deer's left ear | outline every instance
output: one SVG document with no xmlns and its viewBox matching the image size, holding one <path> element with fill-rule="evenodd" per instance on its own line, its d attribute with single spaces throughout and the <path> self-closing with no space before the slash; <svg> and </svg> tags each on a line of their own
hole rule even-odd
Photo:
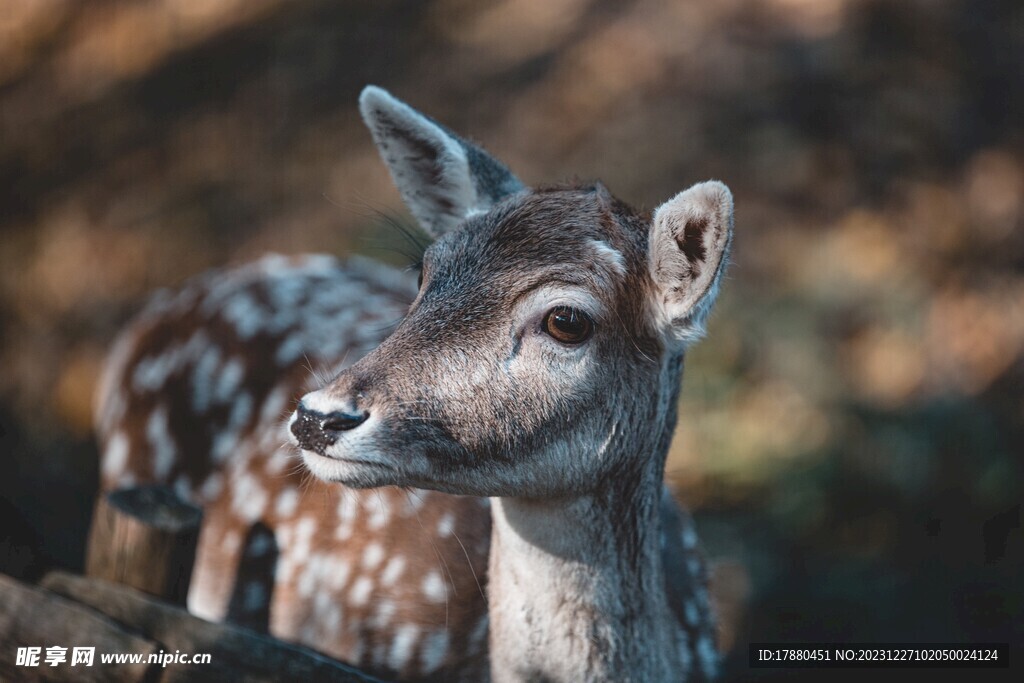
<svg viewBox="0 0 1024 683">
<path fill-rule="evenodd" d="M 464 219 L 476 212 L 484 212 L 501 199 L 524 188 L 522 183 L 503 165 L 479 147 L 468 142 L 376 86 L 368 86 L 362 92 L 359 103 L 362 115 L 385 162 L 406 204 L 421 226 L 434 237 L 439 237 L 458 226 Z"/>
<path fill-rule="evenodd" d="M 728 261 L 733 225 L 733 202 L 731 192 L 722 182 L 708 181 L 693 186 L 661 205 L 655 212 L 649 238 L 649 267 L 655 287 L 655 313 L 666 337 L 684 345 L 697 341 L 704 333 L 706 320 L 715 300 L 719 284 Z"/>
</svg>

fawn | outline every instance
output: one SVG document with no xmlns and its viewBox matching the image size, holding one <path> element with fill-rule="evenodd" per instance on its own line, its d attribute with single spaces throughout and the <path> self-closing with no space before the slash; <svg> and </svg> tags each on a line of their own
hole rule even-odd
<svg viewBox="0 0 1024 683">
<path fill-rule="evenodd" d="M 380 676 L 397 680 L 526 681 L 681 681 L 713 678 L 717 661 L 705 566 L 692 521 L 663 488 L 664 461 L 675 425 L 684 351 L 701 336 L 728 260 L 733 218 L 731 193 L 718 181 L 696 184 L 645 216 L 617 200 L 600 184 L 529 189 L 489 154 L 372 85 L 359 97 L 362 114 L 410 212 L 436 241 L 424 252 L 418 285 L 406 272 L 354 259 L 343 263 L 326 256 L 270 257 L 246 266 L 207 274 L 152 302 L 116 341 L 101 382 L 97 425 L 102 444 L 102 482 L 107 489 L 147 482 L 166 483 L 205 508 L 205 519 L 188 604 L 191 611 L 211 619 L 231 619 L 320 650 Z M 333 368 L 330 382 L 311 385 L 310 362 Z"/>
</svg>

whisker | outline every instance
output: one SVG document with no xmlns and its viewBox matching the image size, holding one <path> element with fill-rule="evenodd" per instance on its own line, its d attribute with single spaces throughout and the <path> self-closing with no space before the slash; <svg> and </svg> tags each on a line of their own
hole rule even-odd
<svg viewBox="0 0 1024 683">
<path fill-rule="evenodd" d="M 472 575 L 482 598 L 487 599 L 481 584 L 473 566 L 468 551 L 458 535 L 453 528 L 452 533 L 454 537 L 459 544 L 465 556 Z"/>
<path fill-rule="evenodd" d="M 452 585 L 453 593 L 455 590 L 455 585 L 453 576 L 450 571 L 446 562 L 434 543 L 430 534 L 428 534 L 422 523 L 418 507 L 414 511 L 418 523 L 424 536 L 430 545 L 439 563 L 439 569 L 441 569 L 443 575 L 447 575 L 449 581 Z M 449 605 L 448 588 L 446 582 L 445 587 L 445 627 L 448 628 L 449 618 Z M 419 501 L 423 503 L 422 498 L 412 491 L 403 489 L 407 496 L 412 495 L 416 496 Z"/>
<path fill-rule="evenodd" d="M 404 222 L 401 218 L 386 207 L 378 207 L 365 198 L 357 195 L 356 199 L 343 204 L 324 195 L 326 199 L 334 205 L 368 219 L 375 219 L 385 226 L 398 233 L 413 250 L 413 253 L 406 253 L 392 246 L 381 246 L 376 248 L 400 253 L 412 262 L 416 262 L 422 259 L 422 256 L 431 241 L 415 227 Z"/>
<path fill-rule="evenodd" d="M 644 359 L 653 364 L 656 364 L 656 361 L 643 352 L 621 318 L 616 310 L 612 308 L 612 313 L 616 316 L 623 331 L 634 347 L 637 351 Z"/>
</svg>

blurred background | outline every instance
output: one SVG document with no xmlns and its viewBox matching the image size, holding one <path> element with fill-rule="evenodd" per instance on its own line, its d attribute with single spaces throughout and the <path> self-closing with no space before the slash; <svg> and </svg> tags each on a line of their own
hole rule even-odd
<svg viewBox="0 0 1024 683">
<path fill-rule="evenodd" d="M 27 579 L 54 565 L 79 570 L 97 478 L 90 403 L 104 354 L 116 332 L 150 294 L 210 267 L 245 261 L 269 251 L 359 253 L 401 264 L 390 245 L 402 240 L 375 212 L 405 213 L 356 111 L 357 92 L 367 83 L 378 84 L 486 146 L 529 183 L 601 178 L 620 198 L 649 209 L 699 179 L 721 178 L 736 196 L 735 260 L 706 341 L 690 354 L 668 476 L 680 499 L 695 509 L 722 601 L 724 647 L 732 677 L 749 678 L 745 645 L 751 641 L 1024 641 L 1024 536 L 1020 524 L 1024 466 L 1024 3 L 1007 0 L 735 0 L 658 2 L 651 0 L 468 0 L 347 2 L 262 0 L 13 0 L 0 5 L 0 569 Z"/>
</svg>

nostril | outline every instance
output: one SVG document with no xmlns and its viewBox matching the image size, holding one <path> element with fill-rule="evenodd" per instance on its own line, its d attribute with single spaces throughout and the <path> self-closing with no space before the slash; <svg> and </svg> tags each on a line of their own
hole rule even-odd
<svg viewBox="0 0 1024 683">
<path fill-rule="evenodd" d="M 369 418 L 369 412 L 364 412 L 357 414 L 350 414 L 342 412 L 335 412 L 322 417 L 321 428 L 326 432 L 334 432 L 347 431 L 356 428 Z"/>
</svg>

